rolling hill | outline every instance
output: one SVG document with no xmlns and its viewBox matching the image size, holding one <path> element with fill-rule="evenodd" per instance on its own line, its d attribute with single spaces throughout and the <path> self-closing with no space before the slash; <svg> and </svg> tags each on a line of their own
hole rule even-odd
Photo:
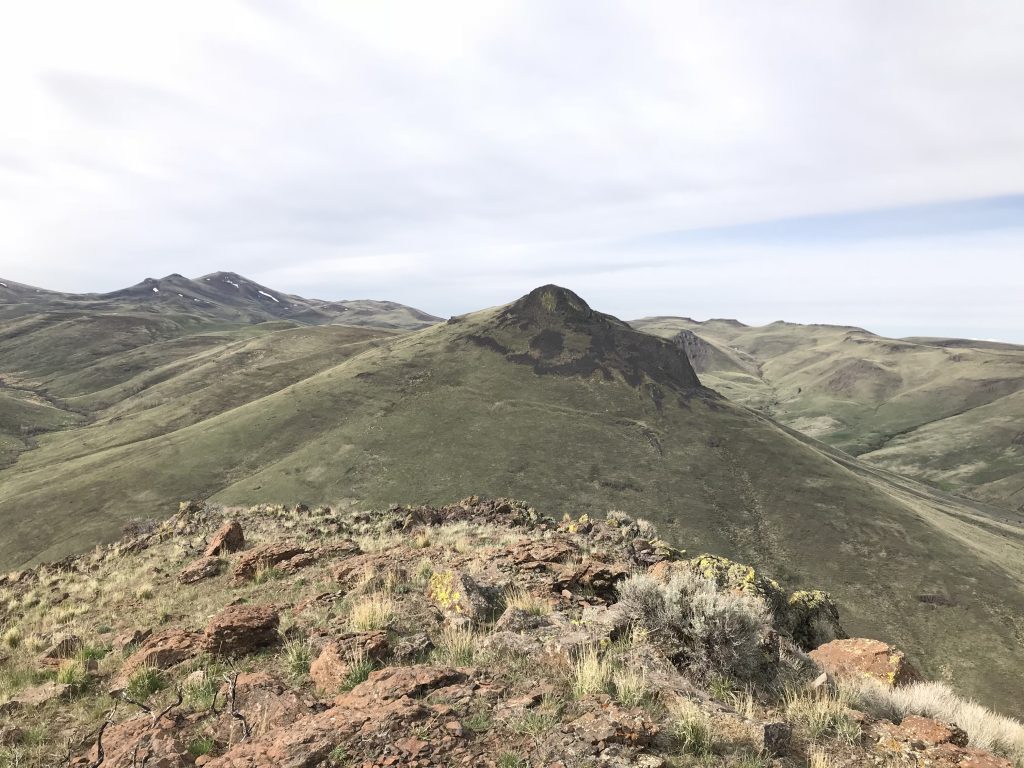
<svg viewBox="0 0 1024 768">
<path fill-rule="evenodd" d="M 158 379 L 193 363 L 208 366 L 210 356 L 234 348 L 231 344 L 255 339 L 283 330 L 296 330 L 295 338 L 304 337 L 301 329 L 313 326 L 332 326 L 319 336 L 325 344 L 346 343 L 349 338 L 367 338 L 390 331 L 423 328 L 441 319 L 393 302 L 360 300 L 332 302 L 306 299 L 275 291 L 234 273 L 219 272 L 193 280 L 177 275 L 144 281 L 132 287 L 106 294 L 60 294 L 0 279 L 0 467 L 10 463 L 42 433 L 90 422 L 94 412 L 124 397 L 127 391 L 151 387 Z M 251 358 L 267 356 L 267 351 L 249 351 Z M 364 334 L 352 334 L 355 326 L 367 329 Z"/>
<path fill-rule="evenodd" d="M 1024 347 L 980 341 L 923 338 L 887 339 L 854 327 L 776 323 L 751 328 L 735 321 L 715 320 L 700 322 L 686 318 L 658 317 L 632 321 L 634 327 L 685 344 L 715 351 L 703 353 L 702 378 L 709 386 L 800 431 L 876 465 L 1002 507 L 1019 519 L 1024 511 Z"/>
<path fill-rule="evenodd" d="M 330 325 L 295 327 L 281 324 L 222 332 L 217 344 L 194 334 L 108 356 L 108 364 L 67 377 L 54 370 L 46 380 L 70 407 L 89 411 L 89 424 L 37 436 L 38 445 L 0 473 L 0 522 L 8 533 L 0 544 L 0 562 L 7 567 L 69 553 L 115 537 L 123 523 L 137 517 L 162 517 L 181 498 L 204 497 L 230 505 L 270 502 L 384 506 L 397 501 L 440 502 L 474 493 L 527 498 L 555 513 L 616 508 L 654 520 L 673 543 L 695 552 L 720 552 L 757 564 L 786 584 L 815 583 L 836 593 L 849 631 L 891 640 L 913 651 L 931 676 L 953 679 L 972 695 L 1020 714 L 1020 670 L 1024 665 L 1024 532 L 999 509 L 972 503 L 853 459 L 703 387 L 683 348 L 600 313 L 568 290 L 547 285 L 504 307 L 477 312 L 411 333 Z M 148 355 L 137 369 L 120 355 Z M 730 351 L 741 369 L 750 360 Z"/>
</svg>

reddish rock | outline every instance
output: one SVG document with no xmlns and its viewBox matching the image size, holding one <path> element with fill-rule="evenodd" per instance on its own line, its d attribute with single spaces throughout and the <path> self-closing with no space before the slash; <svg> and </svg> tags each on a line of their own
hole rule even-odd
<svg viewBox="0 0 1024 768">
<path fill-rule="evenodd" d="M 366 659 L 376 663 L 382 662 L 387 658 L 389 651 L 387 632 L 381 630 L 344 636 L 325 645 L 319 655 L 310 666 L 310 676 L 316 688 L 324 692 L 338 692 L 352 670 L 353 665 L 357 660 Z"/>
<path fill-rule="evenodd" d="M 83 646 L 81 638 L 76 635 L 66 635 L 55 637 L 47 650 L 43 652 L 40 658 L 40 663 L 47 666 L 59 666 L 63 661 L 76 656 Z"/>
<path fill-rule="evenodd" d="M 72 686 L 51 681 L 23 690 L 0 707 L 0 714 L 6 714 L 22 708 L 33 708 L 41 706 L 55 700 L 70 698 Z"/>
<path fill-rule="evenodd" d="M 278 565 L 299 555 L 304 555 L 308 553 L 306 549 L 293 543 L 283 542 L 264 545 L 243 553 L 235 564 L 234 573 L 235 580 L 239 582 L 251 580 L 259 569 Z"/>
<path fill-rule="evenodd" d="M 890 686 L 899 686 L 921 680 L 920 675 L 907 660 L 903 652 L 885 643 L 875 640 L 860 638 L 833 640 L 810 652 L 811 658 L 828 673 L 837 676 L 865 675 L 879 680 Z"/>
<path fill-rule="evenodd" d="M 166 669 L 180 663 L 197 655 L 204 650 L 204 639 L 201 634 L 177 628 L 172 628 L 148 637 L 140 646 L 124 663 L 111 688 L 111 694 L 122 691 L 135 672 L 144 667 Z"/>
<path fill-rule="evenodd" d="M 104 758 L 101 765 L 113 768 L 130 768 L 136 765 L 159 768 L 190 768 L 195 764 L 185 742 L 185 735 L 178 730 L 176 718 L 169 716 L 162 717 L 157 722 L 147 713 L 104 729 L 102 740 Z M 72 764 L 75 768 L 96 765 L 97 749 L 95 745 Z"/>
<path fill-rule="evenodd" d="M 251 728 L 258 726 L 261 732 L 288 726 L 310 713 L 310 709 L 302 700 L 298 692 L 291 689 L 278 679 L 265 672 L 239 674 L 235 681 L 234 704 L 235 711 L 243 713 Z M 243 729 L 240 721 L 228 712 L 223 712 L 217 722 L 215 736 L 218 741 L 230 744 L 242 741 Z M 220 689 L 219 702 L 228 702 L 230 686 L 226 683 Z"/>
<path fill-rule="evenodd" d="M 915 743 L 919 743 L 927 747 L 948 743 L 963 747 L 967 746 L 968 740 L 968 734 L 956 725 L 914 715 L 909 715 L 903 719 L 899 726 L 899 732 L 905 740 Z"/>
<path fill-rule="evenodd" d="M 239 522 L 231 520 L 224 523 L 213 535 L 204 553 L 204 557 L 210 557 L 227 554 L 241 550 L 245 544 L 243 531 Z"/>
<path fill-rule="evenodd" d="M 281 640 L 278 632 L 279 622 L 278 610 L 274 606 L 262 605 L 234 605 L 226 608 L 214 617 L 206 627 L 203 634 L 205 647 L 209 652 L 224 655 L 244 655 L 276 644 Z"/>
<path fill-rule="evenodd" d="M 226 563 L 227 562 L 218 557 L 212 556 L 206 556 L 193 561 L 180 572 L 178 578 L 179 582 L 183 584 L 190 584 L 219 575 Z"/>
</svg>

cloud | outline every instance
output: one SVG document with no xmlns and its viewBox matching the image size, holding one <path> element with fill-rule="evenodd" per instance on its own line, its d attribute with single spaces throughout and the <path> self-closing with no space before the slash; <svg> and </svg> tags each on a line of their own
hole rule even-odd
<svg viewBox="0 0 1024 768">
<path fill-rule="evenodd" d="M 87 4 L 25 3 L 0 11 L 0 89 L 7 109 L 0 130 L 0 276 L 66 290 L 111 290 L 149 275 L 234 270 L 284 290 L 333 297 L 368 295 L 417 303 L 441 315 L 511 298 L 510 292 L 558 278 L 595 291 L 606 309 L 620 313 L 710 314 L 829 321 L 954 333 L 979 327 L 1020 337 L 1019 323 L 1002 309 L 1022 288 L 1024 225 L 1013 225 L 1019 206 L 1003 216 L 977 209 L 1020 194 L 1024 119 L 1024 11 L 1018 3 L 938 0 L 752 4 L 743 2 L 391 2 L 183 2 L 157 8 L 122 0 Z M 975 305 L 941 293 L 937 269 L 923 264 L 929 253 L 988 270 L 989 296 Z M 769 281 L 758 265 L 773 260 L 783 269 L 820 276 L 822 303 Z M 894 269 L 850 282 L 850 258 Z M 894 279 L 915 301 L 894 312 Z"/>
</svg>

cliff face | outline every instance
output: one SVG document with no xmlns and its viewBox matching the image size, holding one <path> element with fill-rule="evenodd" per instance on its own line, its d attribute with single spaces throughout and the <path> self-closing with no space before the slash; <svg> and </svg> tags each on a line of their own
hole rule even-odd
<svg viewBox="0 0 1024 768">
<path fill-rule="evenodd" d="M 661 540 L 652 524 L 621 515 L 551 519 L 519 500 L 470 498 L 445 507 L 393 507 L 385 512 L 339 513 L 326 508 L 260 506 L 244 511 L 191 502 L 161 525 L 139 522 L 117 545 L 4 578 L 5 653 L 0 669 L 5 699 L 0 758 L 18 766 L 137 766 L 143 764 L 229 768 L 418 765 L 550 765 L 673 766 L 718 760 L 727 765 L 805 765 L 824 754 L 846 766 L 871 766 L 898 753 L 907 765 L 1012 766 L 1009 761 L 978 749 L 998 725 L 1004 753 L 1024 760 L 1024 728 L 986 712 L 968 726 L 924 718 L 912 710 L 926 687 L 900 652 L 875 640 L 845 640 L 834 600 L 822 591 L 785 592 L 774 580 L 746 566 L 710 554 L 692 557 Z"/>
</svg>

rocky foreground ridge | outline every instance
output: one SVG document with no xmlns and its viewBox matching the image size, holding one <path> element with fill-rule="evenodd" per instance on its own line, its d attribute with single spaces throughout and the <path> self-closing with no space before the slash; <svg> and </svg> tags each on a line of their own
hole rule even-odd
<svg viewBox="0 0 1024 768">
<path fill-rule="evenodd" d="M 393 508 L 384 513 L 343 513 L 300 506 L 227 509 L 191 502 L 163 524 L 138 523 L 120 543 L 83 556 L 0 578 L 0 766 L 300 768 L 319 766 L 646 766 L 923 766 L 975 768 L 1024 767 L 1024 726 L 959 698 L 947 686 L 923 681 L 901 652 L 879 641 L 845 637 L 834 600 L 818 590 L 790 593 L 753 569 L 713 555 L 689 556 L 660 540 L 651 524 L 620 514 L 554 521 L 520 501 L 470 499 L 445 507 Z"/>
</svg>

